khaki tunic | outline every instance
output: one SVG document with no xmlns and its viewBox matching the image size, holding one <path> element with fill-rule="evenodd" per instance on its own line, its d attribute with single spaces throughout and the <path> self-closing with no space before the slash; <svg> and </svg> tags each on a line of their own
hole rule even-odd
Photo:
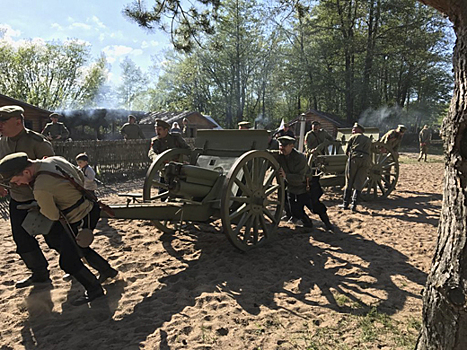
<svg viewBox="0 0 467 350">
<path fill-rule="evenodd" d="M 27 154 L 29 159 L 35 160 L 54 155 L 52 144 L 41 134 L 25 128 L 17 135 L 13 137 L 0 137 L 0 159 L 11 153 L 20 152 L 24 152 Z M 12 188 L 9 193 L 13 199 L 18 202 L 26 202 L 34 199 L 32 191 L 29 186 L 17 186 L 11 183 Z"/>
<path fill-rule="evenodd" d="M 121 134 L 127 139 L 144 139 L 145 137 L 139 125 L 134 123 L 133 124 L 127 123 L 125 123 L 122 127 L 120 131 Z"/>
<path fill-rule="evenodd" d="M 42 134 L 47 137 L 52 137 L 50 138 L 54 139 L 58 136 L 61 136 L 61 139 L 66 140 L 69 136 L 69 131 L 66 126 L 62 123 L 61 122 L 53 123 L 51 122 L 46 124 L 45 128 L 43 129 Z"/>
<path fill-rule="evenodd" d="M 324 142 L 326 140 L 332 141 L 334 140 L 330 134 L 326 131 L 324 129 L 320 129 L 317 131 L 310 130 L 305 136 L 305 142 L 306 154 L 309 155 L 313 149 L 314 149 Z"/>
<path fill-rule="evenodd" d="M 151 139 L 151 145 L 150 149 L 148 153 L 148 157 L 153 161 L 157 158 L 158 155 L 165 151 L 169 149 L 179 148 L 186 149 L 190 149 L 190 147 L 185 141 L 180 134 L 175 133 L 175 134 L 168 133 L 168 135 L 164 138 L 160 138 L 157 136 Z"/>
<path fill-rule="evenodd" d="M 401 141 L 403 137 L 403 134 L 398 132 L 396 129 L 391 129 L 393 130 L 389 130 L 385 135 L 384 133 L 383 137 L 379 140 L 383 143 L 388 145 L 396 152 L 398 151 Z"/>
<path fill-rule="evenodd" d="M 351 136 L 348 141 L 346 148 L 346 153 L 349 158 L 347 162 L 345 171 L 346 181 L 345 188 L 349 190 L 353 188 L 359 191 L 362 191 L 368 174 L 368 170 L 371 164 L 370 158 L 371 146 L 372 142 L 367 136 L 358 133 Z"/>
<path fill-rule="evenodd" d="M 84 180 L 84 176 L 81 171 L 62 157 L 50 157 L 46 159 L 37 161 L 34 166 L 37 175 L 33 184 L 33 190 L 34 198 L 37 202 L 40 208 L 40 212 L 49 219 L 55 221 L 59 220 L 59 210 L 63 210 L 69 208 L 79 201 L 84 195 L 72 185 L 69 180 L 60 178 L 41 172 L 44 171 L 52 172 L 57 174 L 63 176 L 55 167 L 58 166 L 75 179 L 76 182 L 83 186 Z M 84 202 L 70 212 L 65 215 L 71 224 L 79 221 L 87 215 L 93 208 L 93 203 L 88 200 L 84 200 Z"/>
<path fill-rule="evenodd" d="M 278 162 L 280 166 L 284 171 L 286 175 L 287 186 L 287 190 L 291 193 L 297 195 L 302 194 L 307 192 L 306 187 L 306 183 L 305 176 L 308 170 L 308 167 L 306 157 L 295 149 L 293 149 L 291 153 L 286 156 L 282 154 L 276 150 L 271 150 L 269 151 L 274 157 Z"/>
</svg>

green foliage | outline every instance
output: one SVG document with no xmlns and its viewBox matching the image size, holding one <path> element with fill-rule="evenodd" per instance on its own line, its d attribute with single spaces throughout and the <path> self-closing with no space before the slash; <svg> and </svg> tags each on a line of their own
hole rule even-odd
<svg viewBox="0 0 467 350">
<path fill-rule="evenodd" d="M 0 89 L 1 93 L 37 106 L 51 110 L 82 107 L 91 105 L 106 77 L 106 63 L 105 58 L 101 57 L 94 62 L 90 60 L 89 46 L 73 40 L 62 43 L 58 42 L 39 42 L 29 41 L 17 48 L 4 41 L 0 41 L 0 69 L 2 76 L 0 83 Z"/>
<path fill-rule="evenodd" d="M 452 88 L 452 79 L 449 67 L 450 53 L 446 52 L 446 47 L 451 44 L 446 21 L 433 10 L 413 0 L 370 0 L 355 2 L 320 0 L 313 8 L 294 1 L 283 0 L 278 8 L 257 5 L 253 2 L 227 0 L 221 4 L 213 27 L 216 33 L 200 38 L 200 47 L 191 46 L 191 54 L 170 55 L 163 70 L 156 90 L 152 90 L 151 100 L 153 109 L 192 109 L 212 116 L 225 127 L 234 127 L 239 119 L 261 120 L 266 127 L 277 127 L 281 119 L 290 120 L 310 108 L 332 113 L 351 121 L 385 106 L 403 111 L 392 118 L 394 123 L 403 122 L 416 127 L 436 120 L 444 113 Z"/>
<path fill-rule="evenodd" d="M 117 89 L 117 95 L 119 99 L 121 107 L 131 110 L 132 109 L 144 108 L 143 106 L 147 105 L 147 94 L 146 94 L 148 82 L 148 78 L 141 70 L 130 58 L 126 57 L 120 65 L 122 72 L 122 84 Z"/>
</svg>

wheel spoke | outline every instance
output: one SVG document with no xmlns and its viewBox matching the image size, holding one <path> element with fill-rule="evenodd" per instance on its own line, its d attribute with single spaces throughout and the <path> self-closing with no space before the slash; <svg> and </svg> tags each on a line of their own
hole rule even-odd
<svg viewBox="0 0 467 350">
<path fill-rule="evenodd" d="M 248 165 L 250 164 L 246 163 L 242 168 L 244 174 L 243 175 L 244 180 L 245 178 L 246 186 L 251 189 L 252 187 L 252 176 Z M 243 193 L 243 190 L 242 191 Z"/>
<path fill-rule="evenodd" d="M 272 182 L 276 176 L 278 170 L 271 168 L 272 169 L 269 173 L 265 179 L 265 181 L 263 183 L 263 188 L 267 188 L 272 185 Z"/>
<path fill-rule="evenodd" d="M 240 179 L 236 178 L 234 178 L 234 182 L 240 189 L 242 193 L 242 194 L 251 195 L 251 190 L 246 186 L 245 185 Z"/>
<path fill-rule="evenodd" d="M 236 236 L 238 236 L 240 232 L 240 231 L 252 214 L 249 212 L 245 212 L 236 227 L 234 232 Z"/>
<path fill-rule="evenodd" d="M 246 196 L 232 196 L 234 197 L 230 197 L 230 201 L 231 200 L 235 202 L 244 203 L 251 203 L 251 198 Z"/>
<path fill-rule="evenodd" d="M 263 215 L 261 215 L 260 214 L 259 219 L 263 232 L 263 234 L 266 236 L 268 234 L 269 230 L 268 224 L 265 219 Z"/>
<path fill-rule="evenodd" d="M 229 218 L 231 221 L 235 219 L 239 216 L 241 215 L 250 209 L 250 206 L 246 204 L 244 204 L 241 206 L 236 210 L 229 215 Z"/>
<path fill-rule="evenodd" d="M 258 223 L 258 217 L 256 216 L 254 217 L 253 226 L 253 244 L 257 244 L 259 240 Z"/>
<path fill-rule="evenodd" d="M 251 231 L 253 220 L 253 216 L 250 216 L 246 223 L 245 229 L 243 237 L 243 241 L 246 243 L 248 243 L 248 241 L 251 241 Z"/>
<path fill-rule="evenodd" d="M 274 216 L 267 208 L 263 208 L 263 213 L 271 220 L 273 224 L 276 224 L 277 223 L 277 219 Z"/>
<path fill-rule="evenodd" d="M 270 196 L 273 193 L 278 189 L 280 188 L 279 184 L 276 184 L 270 187 L 271 188 L 266 189 L 265 194 L 266 196 Z"/>
</svg>

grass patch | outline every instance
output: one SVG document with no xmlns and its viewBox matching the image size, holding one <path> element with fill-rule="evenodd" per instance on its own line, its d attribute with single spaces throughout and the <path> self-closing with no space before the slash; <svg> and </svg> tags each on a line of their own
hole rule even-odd
<svg viewBox="0 0 467 350">
<path fill-rule="evenodd" d="M 334 326 L 325 326 L 316 321 L 304 322 L 303 329 L 291 335 L 287 340 L 285 348 L 289 349 L 291 344 L 294 349 L 305 350 L 339 350 L 362 349 L 375 349 L 382 346 L 396 349 L 414 349 L 421 325 L 421 321 L 411 316 L 402 322 L 396 320 L 386 313 L 380 311 L 375 305 L 362 315 L 344 314 L 335 313 L 336 319 L 340 318 Z M 337 296 L 336 301 L 342 302 L 345 307 L 350 299 L 339 296 Z"/>
</svg>

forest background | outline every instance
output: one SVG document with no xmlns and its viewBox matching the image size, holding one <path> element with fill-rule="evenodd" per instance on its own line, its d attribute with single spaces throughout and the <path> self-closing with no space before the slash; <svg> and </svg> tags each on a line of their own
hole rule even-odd
<svg viewBox="0 0 467 350">
<path fill-rule="evenodd" d="M 309 2 L 297 1 L 264 2 L 260 1 L 227 0 L 208 17 L 196 16 L 201 9 L 192 8 L 186 15 L 201 19 L 197 26 L 205 26 L 200 32 L 187 19 L 171 17 L 161 27 L 171 34 L 175 50 L 151 58 L 157 65 L 145 72 L 127 57 L 121 65 L 123 73 L 121 86 L 111 86 L 107 83 L 108 63 L 104 54 L 96 58 L 90 56 L 90 49 L 76 38 L 65 42 L 49 42 L 42 44 L 31 41 L 19 47 L 13 47 L 4 40 L 0 40 L 0 93 L 49 110 L 85 109 L 103 107 L 147 111 L 196 111 L 211 116 L 224 127 L 232 127 L 240 120 L 262 120 L 264 124 L 277 124 L 281 119 L 290 120 L 310 108 L 334 114 L 349 122 L 359 120 L 368 125 L 378 125 L 378 118 L 393 117 L 394 123 L 404 123 L 416 126 L 439 123 L 446 114 L 453 86 L 452 65 L 452 48 L 454 41 L 449 22 L 433 9 L 413 0 L 355 0 L 351 1 L 325 0 Z M 135 19 L 139 12 L 129 6 L 121 14 Z"/>
</svg>

